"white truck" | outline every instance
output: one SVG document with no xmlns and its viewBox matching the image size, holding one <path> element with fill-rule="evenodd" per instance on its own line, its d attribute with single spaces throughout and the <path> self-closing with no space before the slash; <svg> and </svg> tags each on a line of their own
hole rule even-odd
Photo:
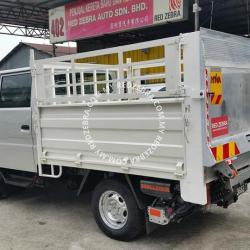
<svg viewBox="0 0 250 250">
<path fill-rule="evenodd" d="M 55 58 L 33 61 L 30 68 L 1 72 L 0 127 L 0 191 L 4 196 L 6 185 L 29 187 L 42 184 L 44 180 L 62 178 L 71 187 L 77 188 L 78 196 L 85 186 L 93 188 L 92 201 L 93 214 L 101 230 L 110 237 L 121 240 L 131 240 L 140 235 L 153 224 L 166 225 L 171 222 L 179 221 L 199 209 L 214 204 L 226 208 L 232 203 L 236 202 L 240 194 L 245 193 L 250 177 L 250 44 L 249 39 L 203 29 L 201 31 L 182 35 L 175 37 Z M 130 60 L 128 51 L 147 51 L 155 47 L 162 47 L 164 54 L 153 59 Z M 113 63 L 97 63 L 94 59 L 109 56 L 116 58 Z M 164 87 L 144 87 L 156 80 Z M 92 58 L 94 63 L 83 61 L 87 58 Z M 159 69 L 152 73 L 147 73 L 151 68 Z"/>
</svg>

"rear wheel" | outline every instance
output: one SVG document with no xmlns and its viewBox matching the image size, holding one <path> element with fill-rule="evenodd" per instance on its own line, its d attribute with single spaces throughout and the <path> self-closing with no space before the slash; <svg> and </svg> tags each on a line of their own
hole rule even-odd
<svg viewBox="0 0 250 250">
<path fill-rule="evenodd" d="M 142 211 L 138 207 L 135 200 L 133 195 L 129 188 L 124 184 L 115 180 L 104 180 L 95 188 L 92 199 L 92 208 L 95 219 L 100 228 L 105 234 L 114 239 L 126 241 L 130 241 L 144 233 L 145 229 L 145 219 Z"/>
<path fill-rule="evenodd" d="M 1 175 L 0 173 L 0 199 L 3 199 L 7 197 L 7 190 L 6 185 L 2 176 Z"/>
</svg>

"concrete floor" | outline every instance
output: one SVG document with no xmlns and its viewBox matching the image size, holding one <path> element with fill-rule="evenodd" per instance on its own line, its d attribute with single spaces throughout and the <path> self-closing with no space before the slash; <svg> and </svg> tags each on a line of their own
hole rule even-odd
<svg viewBox="0 0 250 250">
<path fill-rule="evenodd" d="M 43 190 L 39 189 L 35 189 L 23 191 L 13 194 L 10 198 L 0 201 L 0 250 L 83 250 L 87 249 L 91 250 L 98 249 L 106 250 L 119 249 L 135 250 L 160 249 L 190 249 L 195 250 L 202 249 L 228 249 L 250 249 L 250 194 L 247 193 L 241 196 L 239 202 L 226 210 L 216 207 L 211 209 L 209 213 L 196 215 L 186 220 L 179 224 L 172 224 L 157 231 L 136 241 L 129 243 L 120 242 L 109 239 L 101 232 L 95 223 L 89 206 L 90 194 L 85 194 L 77 200 L 73 193 L 63 188 L 51 187 Z"/>
</svg>

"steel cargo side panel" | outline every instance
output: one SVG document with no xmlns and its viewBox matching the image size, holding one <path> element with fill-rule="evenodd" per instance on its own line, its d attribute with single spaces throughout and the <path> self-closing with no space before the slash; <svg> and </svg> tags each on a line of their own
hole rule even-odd
<svg viewBox="0 0 250 250">
<path fill-rule="evenodd" d="M 140 103 L 135 101 L 115 103 L 100 103 L 95 105 L 90 109 L 87 105 L 47 107 L 40 107 L 41 144 L 44 157 L 43 162 L 47 164 L 61 165 L 61 164 L 74 167 L 116 172 L 171 179 L 177 179 L 176 175 L 184 173 L 184 169 L 177 169 L 177 165 L 183 165 L 185 159 L 183 108 L 182 100 L 174 101 L 168 100 L 160 102 L 163 113 L 159 113 L 151 102 Z M 88 122 L 89 132 L 86 128 L 86 114 L 89 114 Z M 159 132 L 163 123 L 165 128 L 165 132 Z M 160 145 L 154 146 L 159 140 Z M 159 120 L 160 115 L 165 117 Z"/>
</svg>

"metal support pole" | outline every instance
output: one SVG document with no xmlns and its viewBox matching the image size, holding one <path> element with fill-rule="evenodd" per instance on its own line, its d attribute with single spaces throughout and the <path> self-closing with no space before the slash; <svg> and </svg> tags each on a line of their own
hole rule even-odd
<svg viewBox="0 0 250 250">
<path fill-rule="evenodd" d="M 214 7 L 214 0 L 212 0 L 211 3 L 211 9 L 210 22 L 210 29 L 212 29 L 213 21 Z"/>
<path fill-rule="evenodd" d="M 53 57 L 56 57 L 56 48 L 57 48 L 55 44 L 52 44 L 53 50 L 52 54 L 53 52 Z"/>
<path fill-rule="evenodd" d="M 247 0 L 247 25 L 248 29 L 247 27 L 248 31 L 247 29 L 248 34 L 247 34 L 249 38 L 250 34 L 250 22 L 249 9 L 249 0 Z"/>
<path fill-rule="evenodd" d="M 199 6 L 199 0 L 195 0 L 194 3 L 193 8 L 193 12 L 195 16 L 195 31 L 199 31 L 200 27 L 200 20 L 199 13 L 201 10 L 201 8 Z"/>
</svg>

